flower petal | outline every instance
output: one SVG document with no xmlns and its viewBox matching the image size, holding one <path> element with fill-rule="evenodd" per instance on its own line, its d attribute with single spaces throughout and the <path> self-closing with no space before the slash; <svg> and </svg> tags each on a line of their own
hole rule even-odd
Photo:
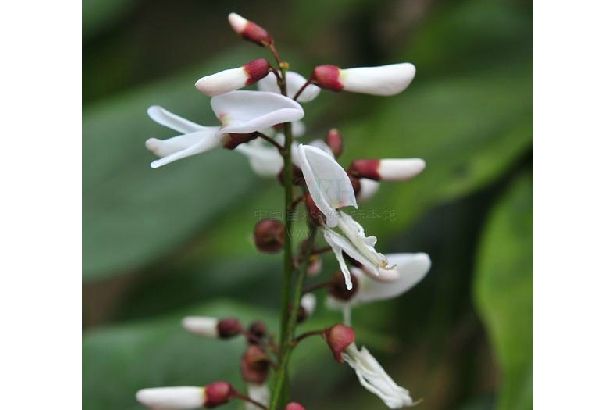
<svg viewBox="0 0 614 410">
<path fill-rule="evenodd" d="M 296 121 L 304 117 L 304 112 L 300 104 L 279 94 L 269 92 L 238 90 L 216 96 L 211 99 L 211 105 L 215 114 L 222 124 L 221 133 L 250 133 L 265 129 L 281 123 Z"/>
<path fill-rule="evenodd" d="M 250 165 L 255 173 L 264 177 L 272 177 L 277 175 L 283 167 L 283 159 L 276 148 L 269 146 L 265 146 L 261 144 L 257 140 L 246 144 L 239 145 L 235 150 L 240 152 L 248 157 Z"/>
<path fill-rule="evenodd" d="M 302 171 L 310 194 L 319 210 L 325 215 L 327 226 L 332 227 L 337 226 L 337 213 L 336 208 L 351 206 L 357 207 L 353 189 L 349 178 L 345 170 L 329 155 L 320 149 L 315 147 L 301 144 L 297 150 L 297 160 Z"/>
<path fill-rule="evenodd" d="M 291 99 L 307 81 L 303 76 L 295 72 L 286 72 L 287 94 Z M 269 75 L 258 82 L 258 90 L 271 92 L 280 93 L 275 74 L 271 73 Z M 308 102 L 313 100 L 319 95 L 320 89 L 317 85 L 309 84 L 301 94 L 298 99 L 299 102 Z"/>
<path fill-rule="evenodd" d="M 146 147 L 153 152 L 162 157 L 162 158 L 151 163 L 151 168 L 158 168 L 180 159 L 208 151 L 220 145 L 222 134 L 219 133 L 219 127 L 207 127 L 203 130 L 192 134 L 187 134 L 166 140 L 150 139 L 146 141 Z"/>
<path fill-rule="evenodd" d="M 190 121 L 167 110 L 160 106 L 154 105 L 147 108 L 147 113 L 152 120 L 161 125 L 185 134 L 199 131 L 205 127 Z"/>
<path fill-rule="evenodd" d="M 347 91 L 384 96 L 389 96 L 397 94 L 404 90 L 408 86 L 415 76 L 415 67 L 409 63 L 399 63 L 401 64 L 386 65 L 374 67 L 365 67 L 342 69 L 340 73 L 343 90 Z"/>
</svg>

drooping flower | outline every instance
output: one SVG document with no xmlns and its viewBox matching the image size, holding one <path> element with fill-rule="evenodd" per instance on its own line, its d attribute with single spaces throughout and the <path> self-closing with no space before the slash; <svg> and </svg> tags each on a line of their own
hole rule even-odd
<svg viewBox="0 0 614 410">
<path fill-rule="evenodd" d="M 406 292 L 422 280 L 426 275 L 430 269 L 431 263 L 429 256 L 424 253 L 400 253 L 398 254 L 389 254 L 385 255 L 389 263 L 395 266 L 398 273 L 398 278 L 391 280 L 381 280 L 381 278 L 375 278 L 371 275 L 365 272 L 362 268 L 356 267 L 351 268 L 352 277 L 357 282 L 356 291 L 351 293 L 339 289 L 335 292 L 330 292 L 327 301 L 328 306 L 335 309 L 340 309 L 349 304 L 353 306 L 375 301 L 388 299 L 396 297 Z"/>
<path fill-rule="evenodd" d="M 342 69 L 333 65 L 321 65 L 316 67 L 313 72 L 311 79 L 318 85 L 323 88 L 335 91 L 346 91 L 384 96 L 389 96 L 397 94 L 403 91 L 411 82 L 415 75 L 415 67 L 409 63 L 396 64 L 371 67 L 363 67 Z"/>
<path fill-rule="evenodd" d="M 255 60 L 251 61 L 240 67 L 227 69 L 201 78 L 194 84 L 198 90 L 211 97 L 242 88 L 255 83 L 268 75 L 271 67 L 265 58 L 260 58 Z"/>
<path fill-rule="evenodd" d="M 288 97 L 293 98 L 296 93 L 306 84 L 308 80 L 298 73 L 290 71 L 286 73 L 286 93 Z M 278 85 L 276 76 L 272 73 L 270 73 L 258 82 L 258 88 L 262 91 L 281 93 Z M 319 95 L 320 89 L 317 85 L 309 84 L 302 92 L 296 100 L 300 102 L 308 102 L 314 100 Z"/>
<path fill-rule="evenodd" d="M 232 386 L 226 382 L 216 382 L 202 387 L 186 386 L 149 388 L 140 390 L 136 393 L 137 401 L 150 408 L 156 410 L 183 410 L 198 409 L 204 407 L 211 408 L 216 407 L 225 403 L 232 397 L 234 390 Z"/>
</svg>

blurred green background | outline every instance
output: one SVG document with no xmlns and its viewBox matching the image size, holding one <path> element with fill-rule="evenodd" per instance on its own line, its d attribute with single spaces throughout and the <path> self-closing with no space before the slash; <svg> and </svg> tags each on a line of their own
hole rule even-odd
<svg viewBox="0 0 614 410">
<path fill-rule="evenodd" d="M 347 140 L 342 166 L 359 157 L 424 157 L 427 170 L 412 182 L 384 184 L 375 198 L 360 207 L 367 232 L 378 237 L 380 252 L 429 252 L 434 266 L 423 282 L 399 299 L 367 305 L 354 311 L 353 320 L 359 336 L 399 384 L 408 387 L 423 409 L 530 409 L 532 405 L 532 5 L 528 0 L 378 0 L 240 1 L 85 0 L 83 6 L 83 165 L 83 245 L 84 407 L 91 410 L 140 408 L 133 398 L 137 388 L 161 385 L 197 385 L 224 378 L 240 384 L 238 364 L 243 342 L 204 341 L 182 331 L 179 320 L 184 314 L 235 315 L 246 319 L 263 318 L 275 329 L 281 257 L 258 254 L 250 241 L 252 227 L 263 212 L 277 212 L 283 199 L 277 182 L 254 177 L 242 155 L 222 150 L 184 160 L 158 170 L 148 168 L 153 157 L 143 146 L 148 137 L 166 138 L 173 133 L 149 121 L 144 110 L 155 103 L 203 124 L 213 124 L 208 99 L 193 88 L 194 81 L 202 75 L 265 55 L 265 50 L 240 41 L 227 25 L 226 15 L 233 10 L 267 27 L 294 69 L 307 75 L 315 64 L 362 66 L 408 61 L 417 65 L 417 77 L 406 92 L 391 98 L 325 92 L 305 107 L 309 138 L 322 138 L 329 127 L 339 127 Z M 350 367 L 336 364 L 320 340 L 309 340 L 297 350 L 293 363 L 293 396 L 309 409 L 384 409 L 382 402 L 359 386 Z M 338 315 L 321 307 L 305 329 L 340 320 Z M 326 260 L 324 273 L 332 272 L 336 266 L 332 257 Z"/>
</svg>

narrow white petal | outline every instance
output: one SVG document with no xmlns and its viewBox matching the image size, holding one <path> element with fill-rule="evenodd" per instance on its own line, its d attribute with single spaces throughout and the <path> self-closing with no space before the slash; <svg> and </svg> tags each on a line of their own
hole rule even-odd
<svg viewBox="0 0 614 410">
<path fill-rule="evenodd" d="M 377 252 L 374 247 L 376 243 L 376 237 L 372 236 L 367 237 L 365 233 L 364 228 L 349 215 L 339 210 L 339 227 L 342 232 L 363 256 L 371 262 L 371 264 L 378 267 L 377 272 L 372 272 L 379 276 L 379 268 L 385 268 L 389 266 L 385 256 Z"/>
<path fill-rule="evenodd" d="M 413 403 L 408 390 L 398 385 L 394 382 L 368 350 L 363 346 L 359 352 L 355 344 L 351 344 L 342 355 L 345 362 L 349 364 L 354 370 L 362 386 L 369 391 L 377 396 L 390 408 L 394 409 L 409 406 Z"/>
<path fill-rule="evenodd" d="M 195 123 L 177 115 L 159 106 L 155 105 L 156 106 L 151 106 L 147 109 L 147 113 L 152 120 L 159 124 L 184 134 L 196 132 L 204 128 L 203 126 Z"/>
<path fill-rule="evenodd" d="M 315 310 L 316 306 L 316 298 L 314 294 L 312 293 L 306 293 L 301 299 L 301 305 L 305 310 L 308 315 L 312 315 Z"/>
<path fill-rule="evenodd" d="M 165 157 L 188 148 L 198 143 L 204 139 L 214 139 L 219 127 L 203 127 L 198 131 L 181 135 L 164 140 L 153 138 L 148 139 L 145 144 L 147 149 L 159 157 Z"/>
<path fill-rule="evenodd" d="M 268 386 L 266 383 L 262 384 L 257 384 L 247 383 L 247 391 L 248 395 L 251 399 L 256 401 L 268 407 L 270 400 L 270 391 Z M 260 408 L 250 403 L 245 403 L 245 410 L 260 410 Z"/>
<path fill-rule="evenodd" d="M 316 147 L 303 145 L 299 145 L 297 154 L 299 165 L 301 169 L 310 194 L 319 210 L 325 215 L 327 226 L 332 227 L 336 226 L 337 222 L 337 213 L 336 209 L 347 206 L 352 206 L 357 207 L 353 189 L 349 178 L 346 172 L 332 157 Z"/>
<path fill-rule="evenodd" d="M 163 387 L 143 389 L 138 391 L 136 395 L 137 400 L 142 404 L 152 409 L 163 410 L 178 410 L 197 409 L 203 407 L 205 400 L 205 391 L 203 387 L 179 386 L 177 387 Z"/>
<path fill-rule="evenodd" d="M 286 73 L 287 89 L 287 97 L 288 95 L 291 99 L 307 81 L 303 76 L 295 72 L 290 72 Z M 259 90 L 264 91 L 280 93 L 275 74 L 271 73 L 269 75 L 258 82 L 258 86 Z M 301 94 L 298 99 L 299 102 L 308 102 L 313 100 L 319 95 L 320 89 L 317 85 L 309 84 Z"/>
<path fill-rule="evenodd" d="M 162 158 L 151 163 L 151 168 L 158 168 L 180 159 L 181 159 L 208 151 L 219 146 L 221 142 L 221 135 L 219 131 L 214 133 L 209 129 L 207 129 L 199 132 L 199 137 L 196 143 L 178 151 L 176 151 Z M 163 142 L 164 141 L 156 141 L 148 140 L 148 148 L 156 144 L 159 149 Z M 218 128 L 216 127 L 206 127 L 209 128 Z"/>
<path fill-rule="evenodd" d="M 350 68 L 341 70 L 341 80 L 344 90 L 354 92 L 365 93 L 383 96 L 388 96 L 400 93 L 408 86 L 415 76 L 415 67 L 409 63 L 396 64 L 373 67 Z"/>
<path fill-rule="evenodd" d="M 198 316 L 189 316 L 182 319 L 182 324 L 184 328 L 191 333 L 209 337 L 218 337 L 218 332 L 217 328 L 219 321 L 217 318 Z"/>
<path fill-rule="evenodd" d="M 426 165 L 424 160 L 416 158 L 410 159 L 383 159 L 379 161 L 378 172 L 382 180 L 405 180 L 413 177 L 422 172 Z"/>
<path fill-rule="evenodd" d="M 379 182 L 370 179 L 362 178 L 359 181 L 361 186 L 360 191 L 357 197 L 358 202 L 363 202 L 368 200 L 374 196 L 379 189 Z"/>
<path fill-rule="evenodd" d="M 276 148 L 271 146 L 265 146 L 254 141 L 249 143 L 239 145 L 235 150 L 247 156 L 254 172 L 259 175 L 265 177 L 272 177 L 277 176 L 283 166 L 283 159 Z"/>
<path fill-rule="evenodd" d="M 248 75 L 244 67 L 237 67 L 224 70 L 208 76 L 204 76 L 195 83 L 196 88 L 203 93 L 211 97 L 235 90 L 239 89 L 245 86 L 248 80 Z"/>
<path fill-rule="evenodd" d="M 304 115 L 303 109 L 296 101 L 275 93 L 256 91 L 238 90 L 216 96 L 211 99 L 211 105 L 215 114 L 222 124 L 221 133 L 249 133 L 268 128 L 278 124 L 300 120 Z"/>
</svg>

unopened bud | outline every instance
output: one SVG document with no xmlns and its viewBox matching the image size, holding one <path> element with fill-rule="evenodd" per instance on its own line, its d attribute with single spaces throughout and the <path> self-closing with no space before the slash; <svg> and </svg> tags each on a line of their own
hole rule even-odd
<svg viewBox="0 0 614 410">
<path fill-rule="evenodd" d="M 340 156 L 343 151 L 343 139 L 341 133 L 336 129 L 329 129 L 326 139 L 326 143 L 329 147 L 336 158 Z"/>
<path fill-rule="evenodd" d="M 315 203 L 312 197 L 307 193 L 304 194 L 304 200 L 308 215 L 311 221 L 315 225 L 323 225 L 324 221 L 324 216 Z"/>
<path fill-rule="evenodd" d="M 211 97 L 239 89 L 245 86 L 253 84 L 268 75 L 270 68 L 268 61 L 264 58 L 260 58 L 249 62 L 241 67 L 227 69 L 201 78 L 195 84 L 196 88 L 203 93 Z"/>
<path fill-rule="evenodd" d="M 305 410 L 305 407 L 300 404 L 296 402 L 291 402 L 286 405 L 285 410 Z"/>
<path fill-rule="evenodd" d="M 235 318 L 226 318 L 220 320 L 217 325 L 217 330 L 219 338 L 224 339 L 228 339 L 236 336 L 241 333 L 243 329 L 241 324 L 239 320 Z"/>
<path fill-rule="evenodd" d="M 301 315 L 299 322 L 303 322 L 305 320 L 313 314 L 315 310 L 317 301 L 315 295 L 312 293 L 308 293 L 303 295 L 300 302 L 300 307 L 299 312 Z"/>
<path fill-rule="evenodd" d="M 251 323 L 247 331 L 247 339 L 248 343 L 253 344 L 258 344 L 268 335 L 268 331 L 264 322 L 258 320 Z"/>
<path fill-rule="evenodd" d="M 273 43 L 272 37 L 268 34 L 266 30 L 255 23 L 246 19 L 235 13 L 230 13 L 228 18 L 230 24 L 234 31 L 245 39 L 261 46 L 269 45 Z"/>
<path fill-rule="evenodd" d="M 231 399 L 235 392 L 232 386 L 228 382 L 220 381 L 209 384 L 205 386 L 205 400 L 204 407 L 209 408 L 213 408 L 221 405 L 227 403 Z"/>
<path fill-rule="evenodd" d="M 259 134 L 255 133 L 231 133 L 223 135 L 222 142 L 223 147 L 230 150 L 234 150 L 237 146 L 243 143 L 248 142 L 257 138 Z"/>
<path fill-rule="evenodd" d="M 301 169 L 298 167 L 293 165 L 292 170 L 292 184 L 296 186 L 299 186 L 304 184 L 304 178 Z M 278 180 L 281 185 L 285 185 L 285 172 L 283 168 L 279 171 L 279 172 L 277 176 Z"/>
<path fill-rule="evenodd" d="M 152 409 L 163 409 L 174 410 L 195 409 L 202 408 L 205 404 L 207 400 L 205 391 L 206 387 L 179 386 L 175 387 L 164 387 L 150 388 L 139 390 L 136 394 L 136 398 L 139 403 Z"/>
<path fill-rule="evenodd" d="M 334 356 L 335 360 L 341 363 L 343 362 L 342 355 L 345 351 L 355 340 L 355 335 L 352 328 L 341 324 L 337 324 L 325 330 L 324 335 L 325 339 Z"/>
<path fill-rule="evenodd" d="M 315 67 L 311 77 L 311 79 L 314 83 L 322 88 L 327 89 L 334 91 L 340 91 L 343 89 L 343 85 L 341 82 L 341 71 L 339 67 L 332 65 L 321 65 L 316 67 Z"/>
<path fill-rule="evenodd" d="M 208 337 L 212 337 L 217 338 L 219 335 L 218 331 L 219 319 L 211 317 L 199 316 L 188 316 L 183 319 L 182 322 L 183 327 L 189 332 L 195 334 Z"/>
<path fill-rule="evenodd" d="M 409 63 L 396 64 L 372 67 L 366 67 L 342 69 L 333 65 L 322 65 L 315 68 L 311 78 L 313 82 L 323 88 L 335 91 L 343 90 L 353 92 L 364 93 L 383 96 L 388 96 L 400 93 L 408 86 L 415 76 L 415 67 Z"/>
<path fill-rule="evenodd" d="M 356 177 L 372 179 L 377 181 L 382 180 L 406 180 L 411 178 L 420 173 L 425 167 L 425 161 L 421 159 L 364 159 L 353 161 L 350 166 L 350 173 Z"/>
<path fill-rule="evenodd" d="M 264 351 L 259 346 L 253 345 L 249 345 L 241 360 L 241 373 L 244 380 L 249 383 L 261 384 L 266 381 L 268 374 L 270 362 Z"/>
<path fill-rule="evenodd" d="M 307 270 L 307 275 L 311 277 L 317 276 L 321 271 L 322 269 L 322 259 L 320 255 L 316 254 L 309 256 L 309 260 Z"/>
<path fill-rule="evenodd" d="M 281 221 L 274 219 L 267 218 L 262 220 L 257 223 L 254 229 L 254 241 L 257 248 L 262 252 L 271 253 L 275 253 L 281 250 L 284 244 L 285 238 L 285 226 Z"/>
<path fill-rule="evenodd" d="M 329 295 L 334 298 L 340 301 L 346 302 L 352 299 L 352 298 L 356 293 L 359 289 L 359 282 L 356 276 L 350 273 L 352 288 L 348 290 L 346 286 L 344 276 L 342 272 L 338 271 L 333 276 L 330 283 L 329 290 Z"/>
</svg>

